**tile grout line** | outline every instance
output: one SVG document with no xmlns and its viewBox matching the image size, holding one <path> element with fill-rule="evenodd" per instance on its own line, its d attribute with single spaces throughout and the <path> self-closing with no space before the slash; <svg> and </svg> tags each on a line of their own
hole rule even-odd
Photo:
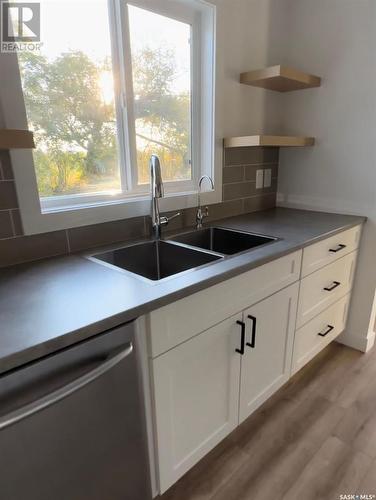
<svg viewBox="0 0 376 500">
<path fill-rule="evenodd" d="M 16 233 L 15 225 L 13 216 L 12 209 L 9 210 L 9 215 L 11 223 L 12 230 L 13 234 L 13 237 L 16 237 L 17 236 Z"/>
<path fill-rule="evenodd" d="M 244 200 L 256 198 L 259 198 L 277 194 L 277 191 L 269 191 L 271 192 L 266 192 L 254 195 L 243 197 L 236 198 L 229 200 L 223 200 L 223 202 L 221 203 L 231 202 L 240 200 Z"/>
<path fill-rule="evenodd" d="M 260 166 L 260 167 L 264 165 L 269 167 L 270 165 L 278 167 L 279 166 L 279 162 L 262 162 L 260 163 L 246 163 L 232 164 L 224 165 L 223 169 L 224 168 L 243 167 L 256 166 Z"/>
<path fill-rule="evenodd" d="M 69 234 L 68 229 L 65 229 L 65 233 L 67 245 L 68 253 L 69 255 L 71 252 L 71 248 Z"/>
<path fill-rule="evenodd" d="M 147 235 L 147 221 L 146 216 L 143 216 L 143 236 L 146 237 Z"/>
<path fill-rule="evenodd" d="M 272 194 L 277 194 L 277 190 L 273 190 L 269 191 L 268 190 L 270 188 L 263 188 L 267 190 L 267 191 L 261 190 L 260 189 L 261 192 L 260 193 L 252 194 L 248 196 L 240 196 L 236 198 L 227 199 L 222 201 L 235 201 L 239 199 L 247 199 L 251 198 L 260 197 Z"/>
<path fill-rule="evenodd" d="M 256 182 L 256 180 L 251 180 L 243 179 L 242 181 L 228 182 L 223 182 L 223 185 L 231 185 L 238 184 L 251 183 L 255 184 Z M 278 180 L 278 176 L 275 176 L 270 179 L 273 181 Z"/>
<path fill-rule="evenodd" d="M 1 238 L 0 241 L 10 240 L 19 239 L 25 237 L 33 236 L 31 235 L 27 236 L 23 235 L 16 235 L 14 236 L 3 238 Z"/>
<path fill-rule="evenodd" d="M 245 199 L 261 197 L 272 195 L 272 194 L 276 194 L 276 191 L 270 191 L 272 192 L 267 192 L 254 195 L 243 197 L 240 199 Z"/>
<path fill-rule="evenodd" d="M 243 180 L 244 181 L 228 182 L 224 183 L 226 182 L 222 183 L 227 186 L 228 185 L 240 184 L 251 183 L 255 184 L 256 182 L 257 181 Z"/>
</svg>

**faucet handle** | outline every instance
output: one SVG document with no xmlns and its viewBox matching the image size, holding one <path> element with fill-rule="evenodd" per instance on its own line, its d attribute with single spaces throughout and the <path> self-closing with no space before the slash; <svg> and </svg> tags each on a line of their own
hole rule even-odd
<svg viewBox="0 0 376 500">
<path fill-rule="evenodd" d="M 177 213 L 171 216 L 172 217 L 162 216 L 160 218 L 160 224 L 162 225 L 166 225 L 172 220 L 180 216 L 181 214 L 181 212 L 177 212 Z"/>
<path fill-rule="evenodd" d="M 177 213 L 170 217 L 168 217 L 168 222 L 169 222 L 174 219 L 180 216 L 181 214 L 181 212 L 177 212 Z"/>
<path fill-rule="evenodd" d="M 208 206 L 205 206 L 205 207 L 203 210 L 200 206 L 197 211 L 198 216 L 202 221 L 205 217 L 206 219 L 209 215 L 209 210 Z"/>
<path fill-rule="evenodd" d="M 207 205 L 204 209 L 204 211 L 200 205 L 197 210 L 196 217 L 196 227 L 197 229 L 201 229 L 202 228 L 204 219 L 208 217 L 209 215 L 209 209 Z"/>
</svg>

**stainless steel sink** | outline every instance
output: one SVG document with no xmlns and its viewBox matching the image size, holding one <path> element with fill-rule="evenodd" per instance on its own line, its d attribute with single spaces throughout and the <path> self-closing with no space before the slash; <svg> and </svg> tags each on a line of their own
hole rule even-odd
<svg viewBox="0 0 376 500">
<path fill-rule="evenodd" d="M 136 244 L 118 249 L 99 254 L 93 256 L 92 259 L 107 263 L 135 274 L 154 281 L 160 280 L 168 277 L 209 263 L 221 259 L 221 256 L 211 254 L 195 249 L 159 240 Z"/>
<path fill-rule="evenodd" d="M 216 227 L 210 227 L 199 230 L 188 232 L 169 239 L 173 241 L 226 255 L 233 255 L 265 244 L 274 242 L 278 239 L 261 235 L 222 228 Z"/>
</svg>

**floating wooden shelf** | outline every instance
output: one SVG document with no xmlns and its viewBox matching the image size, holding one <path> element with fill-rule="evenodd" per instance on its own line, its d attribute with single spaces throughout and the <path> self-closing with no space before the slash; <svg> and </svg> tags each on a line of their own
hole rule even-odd
<svg viewBox="0 0 376 500">
<path fill-rule="evenodd" d="M 240 76 L 240 83 L 280 92 L 286 92 L 316 87 L 321 86 L 321 78 L 317 76 L 308 74 L 295 69 L 279 65 L 243 73 Z"/>
<path fill-rule="evenodd" d="M 278 147 L 300 147 L 313 146 L 316 140 L 312 137 L 285 136 L 265 135 L 252 135 L 254 136 L 233 137 L 224 139 L 224 147 L 228 148 L 241 147 L 267 146 Z"/>
<path fill-rule="evenodd" d="M 35 145 L 33 136 L 33 132 L 27 130 L 7 129 L 0 129 L 0 150 L 19 149 L 26 149 L 35 148 Z"/>
</svg>

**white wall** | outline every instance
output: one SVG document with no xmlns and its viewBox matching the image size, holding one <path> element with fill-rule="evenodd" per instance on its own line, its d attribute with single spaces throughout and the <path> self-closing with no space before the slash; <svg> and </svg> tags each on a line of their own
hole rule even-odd
<svg viewBox="0 0 376 500">
<path fill-rule="evenodd" d="M 288 63 L 323 77 L 322 88 L 287 94 L 281 98 L 285 132 L 315 135 L 318 143 L 311 149 L 281 151 L 281 163 L 279 177 L 279 195 L 280 203 L 306 208 L 364 215 L 369 217 L 363 236 L 352 304 L 350 310 L 348 329 L 342 337 L 343 342 L 363 350 L 372 345 L 374 323 L 370 322 L 376 283 L 376 58 L 376 1 L 369 0 L 285 0 L 285 6 L 289 14 L 286 29 L 288 39 L 284 62 Z"/>
<path fill-rule="evenodd" d="M 239 84 L 240 73 L 255 68 L 261 68 L 269 64 L 278 63 L 279 58 L 277 54 L 281 47 L 279 41 L 282 37 L 284 12 L 283 3 L 278 0 L 208 0 L 217 5 L 218 28 L 217 37 L 217 101 L 216 112 L 218 116 L 217 125 L 217 136 L 222 145 L 222 138 L 228 136 L 248 135 L 262 131 L 277 132 L 281 126 L 280 102 L 278 94 Z"/>
</svg>

